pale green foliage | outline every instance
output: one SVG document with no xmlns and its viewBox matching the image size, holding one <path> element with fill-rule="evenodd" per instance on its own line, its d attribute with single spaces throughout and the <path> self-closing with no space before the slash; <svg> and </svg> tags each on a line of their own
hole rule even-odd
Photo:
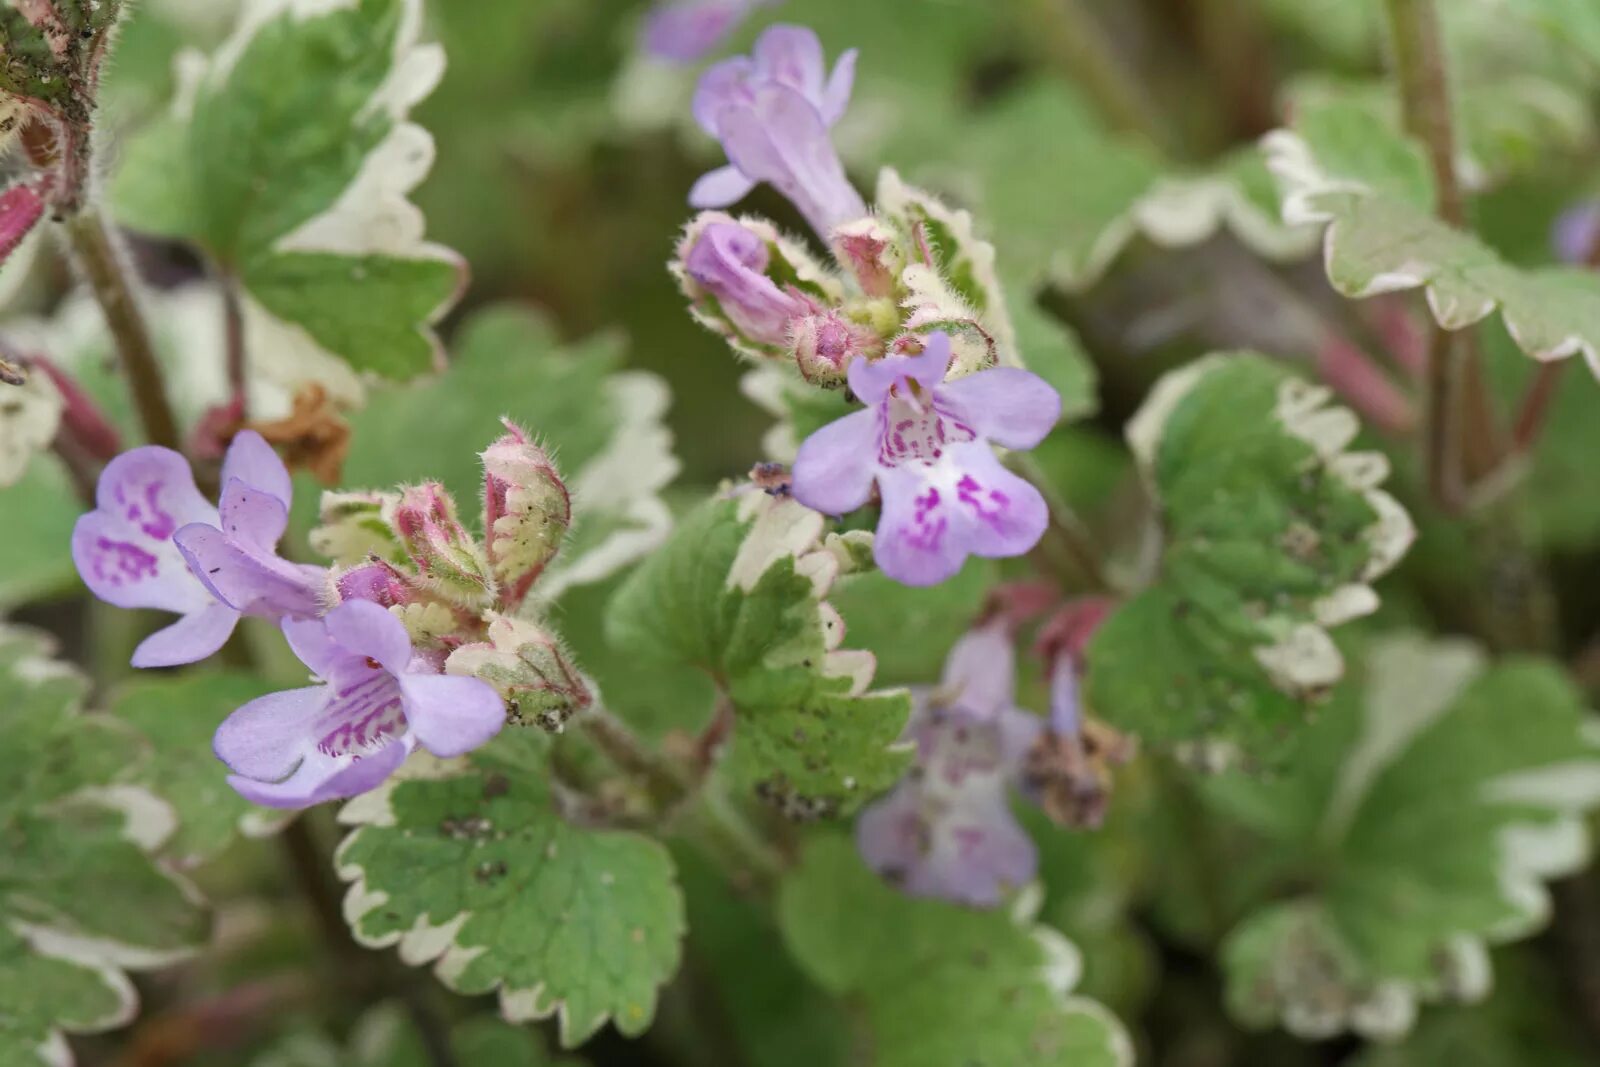
<svg viewBox="0 0 1600 1067">
<path fill-rule="evenodd" d="M 246 675 L 217 673 L 167 677 L 158 675 L 138 678 L 115 693 L 110 702 L 111 715 L 140 731 L 152 743 L 152 755 L 129 778 L 169 803 L 178 815 L 179 826 L 162 848 L 163 855 L 180 868 L 195 865 L 223 850 L 248 826 L 265 830 L 283 821 L 283 813 L 258 808 L 241 798 L 227 783 L 225 771 L 212 754 L 212 736 L 217 726 L 231 711 L 274 688 L 264 680 Z"/>
<path fill-rule="evenodd" d="M 1129 441 L 1161 510 L 1166 543 L 1155 584 L 1121 606 L 1102 627 L 1089 650 L 1089 704 L 1117 726 L 1155 742 L 1206 741 L 1218 755 L 1271 761 L 1302 725 L 1307 704 L 1339 679 L 1343 661 L 1326 630 L 1376 608 L 1378 599 L 1369 584 L 1401 558 L 1414 532 L 1400 505 L 1378 489 L 1389 468 L 1382 454 L 1346 451 L 1360 427 L 1351 412 L 1328 405 L 1329 391 L 1306 383 L 1257 355 L 1239 354 L 1201 359 L 1160 381 L 1128 428 Z"/>
<path fill-rule="evenodd" d="M 839 650 L 845 623 L 824 599 L 840 567 L 839 559 L 818 544 L 823 518 L 785 498 L 773 498 L 751 488 L 704 504 L 681 523 L 670 541 L 633 574 L 608 607 L 607 637 L 614 646 L 628 649 L 641 664 L 691 665 L 711 675 L 738 717 L 728 767 L 737 782 L 797 816 L 848 812 L 895 781 L 908 755 L 891 749 L 911 709 L 905 691 L 866 692 L 875 667 L 871 654 Z"/>
<path fill-rule="evenodd" d="M 439 345 L 430 327 L 456 299 L 465 269 L 454 253 L 422 241 L 423 219 L 405 197 L 425 175 L 434 155 L 430 136 L 405 120 L 410 107 L 434 88 L 444 65 L 440 50 L 416 42 L 421 14 L 418 0 L 367 0 L 313 13 L 278 0 L 253 6 L 246 22 L 181 91 L 171 112 L 130 143 L 112 186 L 112 197 L 120 219 L 137 229 L 194 242 L 242 287 L 247 335 L 259 360 L 272 349 L 271 371 L 288 385 L 317 380 L 347 400 L 361 395 L 357 371 L 404 379 L 429 371 L 437 362 Z"/>
<path fill-rule="evenodd" d="M 633 832 L 586 830 L 563 820 L 552 795 L 543 733 L 513 729 L 465 760 L 445 765 L 414 758 L 407 774 L 346 805 L 340 820 L 357 826 L 337 852 L 339 874 L 354 884 L 345 905 L 355 936 L 371 947 L 398 945 L 402 959 L 415 965 L 438 960 L 434 973 L 451 988 L 468 996 L 498 991 L 502 1014 L 520 1022 L 558 1015 L 562 1044 L 571 1047 L 587 1039 L 609 1021 L 629 1036 L 644 1032 L 655 1015 L 656 990 L 678 967 L 684 910 L 671 859 L 663 845 Z"/>
<path fill-rule="evenodd" d="M 1325 253 L 1328 277 L 1337 291 L 1352 298 L 1423 287 L 1433 316 L 1445 329 L 1463 329 L 1499 308 L 1511 335 L 1526 354 L 1545 361 L 1579 354 L 1600 367 L 1600 278 L 1592 272 L 1563 268 L 1524 270 L 1507 263 L 1477 237 L 1439 221 L 1433 213 L 1434 191 L 1419 149 L 1359 106 L 1334 103 L 1301 115 L 1293 131 L 1274 131 L 1266 141 L 1269 161 L 1283 192 L 1285 218 L 1295 222 L 1326 222 Z"/>
<path fill-rule="evenodd" d="M 877 1067 L 1004 1067 L 1024 1063 L 1041 1067 L 1105 1067 L 1132 1064 L 1132 1046 L 1121 1026 L 1099 1003 L 1070 995 L 1080 967 L 1075 949 L 1058 932 L 1032 923 L 1031 916 L 971 910 L 944 903 L 908 899 L 880 881 L 864 865 L 847 839 L 829 834 L 809 841 L 797 870 L 786 877 L 777 901 L 780 927 L 796 959 L 818 984 L 837 996 L 855 996 L 864 1007 Z"/>
<path fill-rule="evenodd" d="M 1550 903 L 1541 882 L 1580 867 L 1589 852 L 1584 816 L 1600 801 L 1600 738 L 1576 691 L 1551 664 L 1525 659 L 1489 666 L 1473 645 L 1396 636 L 1374 644 L 1361 679 L 1344 687 L 1296 741 L 1292 773 L 1268 781 L 1229 776 L 1207 789 L 1213 808 L 1245 825 L 1263 844 L 1258 875 L 1295 887 L 1292 895 L 1253 914 L 1234 930 L 1224 946 L 1231 1009 L 1242 1021 L 1255 1026 L 1281 1023 L 1311 1038 L 1349 1029 L 1388 1037 L 1410 1028 L 1419 1000 L 1482 998 L 1491 983 L 1485 945 L 1525 937 L 1549 918 Z"/>
<path fill-rule="evenodd" d="M 59 1031 L 92 1032 L 121 1025 L 133 1016 L 137 997 L 122 969 L 155 967 L 186 955 L 203 943 L 208 925 L 190 890 L 153 863 L 149 854 L 163 846 L 175 826 L 171 809 L 147 789 L 117 782 L 148 759 L 148 748 L 138 735 L 107 716 L 84 716 L 79 709 L 88 683 L 70 667 L 52 658 L 46 641 L 29 631 L 0 630 L 0 686 L 6 694 L 0 713 L 10 766 L 6 788 L 0 798 L 0 934 L 0 1062 L 20 1065 L 70 1062 Z M 118 907 L 106 908 L 103 896 L 85 889 L 115 886 Z"/>
</svg>

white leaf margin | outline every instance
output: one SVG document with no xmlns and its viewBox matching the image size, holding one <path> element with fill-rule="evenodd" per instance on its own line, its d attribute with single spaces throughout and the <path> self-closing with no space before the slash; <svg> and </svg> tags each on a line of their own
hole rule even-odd
<svg viewBox="0 0 1600 1067">
<path fill-rule="evenodd" d="M 488 946 L 462 946 L 456 939 L 462 928 L 476 913 L 466 909 L 438 924 L 430 923 L 426 914 L 419 915 L 410 929 L 372 937 L 361 930 L 364 918 L 388 903 L 388 892 L 370 886 L 364 866 L 348 861 L 346 855 L 367 827 L 394 828 L 398 823 L 390 800 L 395 790 L 408 781 L 441 781 L 471 773 L 466 758 L 443 760 L 421 751 L 410 756 L 398 771 L 378 787 L 345 803 L 336 817 L 340 825 L 355 827 L 335 850 L 334 865 L 340 879 L 350 884 L 342 903 L 342 914 L 353 938 L 364 947 L 377 950 L 394 947 L 402 963 L 416 968 L 431 964 L 435 977 L 452 991 L 471 962 L 484 952 Z M 592 1034 L 609 1021 L 615 1026 L 619 1021 L 607 1012 L 588 1020 L 573 1020 L 566 998 L 549 998 L 543 981 L 531 987 L 517 987 L 500 978 L 493 984 L 503 1019 L 514 1024 L 556 1019 L 563 1048 L 575 1047 L 581 1035 Z"/>
<path fill-rule="evenodd" d="M 1515 912 L 1504 923 L 1483 932 L 1457 931 L 1444 939 L 1434 977 L 1420 983 L 1381 977 L 1362 988 L 1345 985 L 1343 998 L 1328 998 L 1328 987 L 1297 994 L 1292 982 L 1276 983 L 1278 1016 L 1289 1033 L 1306 1040 L 1326 1040 L 1347 1030 L 1377 1041 L 1397 1040 L 1413 1028 L 1421 1003 L 1445 1000 L 1467 1004 L 1482 1000 L 1492 990 L 1491 946 L 1524 939 L 1549 922 L 1553 906 L 1545 882 L 1582 870 L 1593 850 L 1586 816 L 1600 805 L 1600 719 L 1590 714 L 1580 729 L 1593 757 L 1524 769 L 1483 782 L 1477 796 L 1487 807 L 1508 804 L 1544 807 L 1548 816 L 1537 822 L 1507 822 L 1498 837 L 1501 899 Z M 1352 820 L 1368 787 L 1421 735 L 1446 720 L 1458 697 L 1491 666 L 1488 656 L 1470 641 L 1393 633 L 1369 652 L 1370 676 L 1363 697 L 1362 729 L 1344 760 L 1318 837 L 1334 840 Z M 1302 913 L 1298 920 L 1327 922 L 1313 898 L 1277 906 Z M 1330 923 L 1323 927 L 1326 937 L 1339 938 Z"/>
<path fill-rule="evenodd" d="M 408 120 L 410 109 L 435 91 L 447 64 L 441 45 L 420 42 L 423 20 L 422 0 L 401 0 L 402 18 L 394 39 L 392 71 L 365 107 L 366 114 L 384 112 L 394 125 L 367 157 L 352 182 L 333 204 L 276 241 L 274 251 L 388 256 L 394 258 L 437 261 L 455 267 L 459 280 L 456 290 L 421 323 L 419 331 L 433 348 L 435 367 L 443 367 L 444 347 L 433 328 L 463 296 L 469 279 L 467 262 L 451 248 L 425 240 L 425 216 L 408 197 L 432 169 L 437 154 L 429 131 Z M 338 355 L 322 347 L 303 327 L 278 318 L 241 288 L 240 301 L 252 373 L 291 393 L 311 383 L 320 384 L 334 400 L 355 408 L 365 404 L 367 374 L 356 371 Z M 357 6 L 358 0 L 248 0 L 235 30 L 210 59 L 191 50 L 180 54 L 175 63 L 180 86 L 173 110 L 181 118 L 191 111 L 198 91 L 224 86 L 239 58 L 262 27 L 284 13 L 301 22 Z"/>
<path fill-rule="evenodd" d="M 1224 171 L 1210 173 L 1161 175 L 1122 212 L 1104 227 L 1081 256 L 1074 257 L 1063 251 L 1053 258 L 1049 276 L 1071 293 L 1083 293 L 1097 284 L 1136 238 L 1143 237 L 1160 249 L 1171 251 L 1200 245 L 1226 231 L 1240 240 L 1250 251 L 1275 262 L 1293 262 L 1311 255 L 1317 247 L 1318 230 L 1302 221 L 1268 214 L 1246 196 L 1237 182 Z"/>
<path fill-rule="evenodd" d="M 0 920 L 40 957 L 62 961 L 92 972 L 114 997 L 115 1006 L 99 1018 L 52 1030 L 36 1052 L 40 1061 L 50 1067 L 72 1067 L 75 1061 L 63 1033 L 99 1033 L 125 1026 L 138 1015 L 139 995 L 125 971 L 155 970 L 192 957 L 202 946 L 198 945 L 164 950 L 102 938 L 90 938 L 12 916 L 0 916 Z M 177 812 L 166 801 L 141 786 L 117 784 L 83 788 L 54 802 L 56 807 L 85 803 L 123 816 L 122 837 L 150 856 L 153 867 L 195 905 L 203 905 L 204 901 L 194 884 L 156 861 L 155 855 L 178 828 Z M 54 657 L 55 640 L 33 629 L 0 623 L 0 643 L 31 642 L 34 648 L 9 666 L 18 683 L 35 684 L 80 674 L 73 666 Z"/>
<path fill-rule="evenodd" d="M 1371 584 L 1394 567 L 1416 539 L 1416 528 L 1408 513 L 1393 496 L 1379 488 L 1391 472 L 1383 453 L 1346 451 L 1360 430 L 1359 419 L 1347 408 L 1330 404 L 1333 391 L 1290 375 L 1280 385 L 1273 416 L 1283 431 L 1309 445 L 1327 472 L 1362 497 L 1377 517 L 1364 533 L 1369 558 L 1358 582 L 1337 588 L 1311 605 L 1311 618 L 1273 614 L 1260 619 L 1262 630 L 1273 638 L 1254 649 L 1253 655 L 1279 689 L 1290 694 L 1315 693 L 1335 683 L 1344 673 L 1344 660 L 1327 630 L 1376 611 L 1380 599 Z M 1164 430 L 1172 415 L 1207 375 L 1227 365 L 1236 355 L 1214 352 L 1160 378 L 1127 426 L 1126 437 L 1151 494 L 1160 500 L 1153 473 Z"/>
<path fill-rule="evenodd" d="M 1485 296 L 1469 306 L 1452 301 L 1433 280 L 1442 264 L 1414 259 L 1400 259 L 1387 269 L 1375 273 L 1359 289 L 1340 289 L 1351 300 L 1421 288 L 1431 313 L 1442 330 L 1461 330 L 1482 320 L 1498 308 L 1510 335 L 1524 353 L 1539 361 L 1550 362 L 1581 354 L 1596 375 L 1600 377 L 1600 338 L 1588 337 L 1574 328 L 1549 343 L 1539 345 L 1526 303 L 1537 304 L 1539 292 L 1550 281 L 1505 263 L 1473 235 L 1429 219 L 1440 233 L 1466 246 L 1500 273 L 1500 285 L 1481 284 Z M 1291 130 L 1279 129 L 1266 134 L 1261 141 L 1267 164 L 1280 186 L 1283 221 L 1296 225 L 1324 225 L 1323 254 L 1325 272 L 1332 282 L 1342 246 L 1345 219 L 1335 206 L 1343 196 L 1359 200 L 1377 195 L 1366 183 L 1330 175 L 1319 165 L 1307 140 Z"/>
</svg>

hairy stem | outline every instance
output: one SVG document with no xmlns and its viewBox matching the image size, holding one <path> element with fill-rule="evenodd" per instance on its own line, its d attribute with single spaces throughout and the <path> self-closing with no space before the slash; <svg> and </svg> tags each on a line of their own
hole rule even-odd
<svg viewBox="0 0 1600 1067">
<path fill-rule="evenodd" d="M 1090 95 L 1112 123 L 1124 131 L 1141 135 L 1160 148 L 1169 147 L 1169 135 L 1135 76 L 1128 70 L 1102 28 L 1081 0 L 1026 0 L 1039 49 L 1049 61 Z"/>
<path fill-rule="evenodd" d="M 102 310 L 147 441 L 177 450 L 180 446 L 179 430 L 147 326 L 138 304 L 131 272 L 102 214 L 90 206 L 64 219 L 63 226 L 69 247 Z"/>
<path fill-rule="evenodd" d="M 596 747 L 618 768 L 642 783 L 663 815 L 682 814 L 681 823 L 687 834 L 721 862 L 731 881 L 738 886 L 770 890 L 786 865 L 781 856 L 722 793 L 708 773 L 699 774 L 648 747 L 624 722 L 602 707 L 595 706 L 582 713 L 577 720 Z M 731 705 L 721 699 L 717 718 L 721 720 L 724 703 L 731 730 Z"/>
</svg>

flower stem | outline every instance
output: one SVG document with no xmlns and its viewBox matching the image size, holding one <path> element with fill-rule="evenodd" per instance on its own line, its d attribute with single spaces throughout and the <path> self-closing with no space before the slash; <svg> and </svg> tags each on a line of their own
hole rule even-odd
<svg viewBox="0 0 1600 1067">
<path fill-rule="evenodd" d="M 1464 506 L 1467 480 L 1482 476 L 1498 465 L 1500 449 L 1476 347 L 1468 335 L 1452 336 L 1436 324 L 1425 378 L 1427 399 L 1424 456 L 1428 485 L 1435 500 L 1448 512 L 1457 512 Z M 1455 167 L 1455 139 L 1452 105 L 1435 0 L 1385 0 L 1405 130 L 1423 145 L 1432 172 L 1441 220 L 1454 227 L 1466 226 L 1465 203 Z"/>
<path fill-rule="evenodd" d="M 96 208 L 87 207 L 65 218 L 63 226 L 70 249 L 101 308 L 148 443 L 179 449 L 179 432 L 149 331 L 136 299 L 131 272 L 103 216 Z"/>
<path fill-rule="evenodd" d="M 237 404 L 238 416 L 241 422 L 248 420 L 247 362 L 246 345 L 242 303 L 237 280 L 225 271 L 217 270 L 215 274 L 221 295 L 224 325 L 226 378 L 229 390 L 229 400 Z"/>
<path fill-rule="evenodd" d="M 731 882 L 770 891 L 786 866 L 782 857 L 728 800 L 708 774 L 697 775 L 688 768 L 648 747 L 624 722 L 598 704 L 580 714 L 577 720 L 596 747 L 619 769 L 642 782 L 661 813 L 670 818 L 680 813 L 687 834 L 723 862 Z"/>
<path fill-rule="evenodd" d="M 1519 454 L 1529 454 L 1537 444 L 1546 424 L 1559 381 L 1567 360 L 1541 363 L 1520 402 L 1512 433 L 1514 451 Z"/>
</svg>

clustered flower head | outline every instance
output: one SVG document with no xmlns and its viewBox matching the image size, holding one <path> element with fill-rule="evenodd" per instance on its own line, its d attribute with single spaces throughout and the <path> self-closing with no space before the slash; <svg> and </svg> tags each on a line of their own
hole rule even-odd
<svg viewBox="0 0 1600 1067">
<path fill-rule="evenodd" d="M 215 754 L 234 772 L 228 781 L 248 800 L 293 809 L 367 791 L 385 779 L 419 746 L 442 758 L 458 756 L 484 743 L 508 722 L 557 729 L 593 698 L 558 639 L 534 618 L 528 600 L 534 583 L 555 556 L 572 517 L 567 491 L 547 453 L 511 423 L 486 451 L 482 539 L 462 522 L 454 498 L 437 482 L 394 490 L 326 493 L 312 546 L 333 560 L 332 567 L 293 563 L 277 555 L 291 503 L 290 474 L 265 440 L 251 430 L 238 433 L 223 459 L 220 505 L 206 502 L 183 455 L 155 445 L 131 450 L 110 461 L 98 484 L 96 508 L 78 520 L 72 550 L 80 575 L 95 595 L 117 606 L 169 610 L 181 618 L 138 645 L 133 665 L 151 668 L 196 662 L 219 650 L 244 614 L 273 620 L 319 684 L 259 698 L 234 712 L 215 733 Z"/>
<path fill-rule="evenodd" d="M 813 387 L 848 390 L 865 407 L 823 428 L 801 445 L 794 466 L 795 499 L 826 514 L 842 514 L 870 503 L 875 493 L 883 506 L 874 553 L 883 572 L 908 585 L 935 584 L 955 575 L 968 555 L 1007 557 L 1029 552 L 1045 531 L 1049 514 L 1038 490 L 1003 467 L 990 444 L 1014 450 L 1032 448 L 1050 432 L 1060 413 L 1059 397 L 1045 381 L 1022 369 L 991 246 L 976 237 L 971 217 L 883 171 L 871 211 L 849 183 L 827 132 L 845 112 L 856 56 L 848 52 L 828 75 L 817 36 L 802 27 L 774 26 L 760 37 L 751 56 L 727 60 L 705 72 L 696 96 L 696 118 L 723 143 L 731 164 L 704 177 L 689 197 L 696 206 L 725 206 L 765 180 L 787 196 L 829 247 L 833 261 L 825 262 L 766 220 L 707 210 L 689 223 L 671 264 L 696 318 L 750 360 L 786 365 Z"/>
<path fill-rule="evenodd" d="M 1132 755 L 1128 741 L 1082 714 L 1078 689 L 1082 644 L 1105 613 L 1105 601 L 1070 602 L 1044 630 L 1040 646 L 1048 653 L 1051 688 L 1049 717 L 1041 717 L 1015 706 L 1015 619 L 998 614 L 967 632 L 950 651 L 939 687 L 913 691 L 915 706 L 903 738 L 916 748 L 913 766 L 892 792 L 864 810 L 857 824 L 857 848 L 868 865 L 908 893 L 982 907 L 998 905 L 1006 893 L 1029 882 L 1037 871 L 1036 847 L 1012 810 L 1013 794 L 1034 803 L 1055 822 L 1073 828 L 1096 827 L 1103 818 L 1110 787 L 1109 766 Z"/>
</svg>

